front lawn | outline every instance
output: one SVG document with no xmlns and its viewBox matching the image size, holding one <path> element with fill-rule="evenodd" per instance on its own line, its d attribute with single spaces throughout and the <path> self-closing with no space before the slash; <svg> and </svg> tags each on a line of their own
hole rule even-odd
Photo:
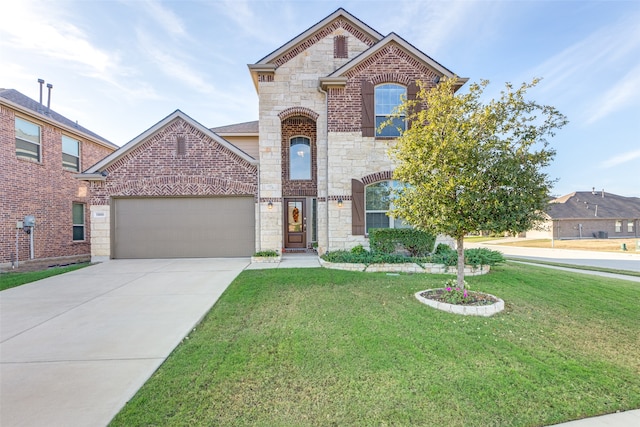
<svg viewBox="0 0 640 427">
<path fill-rule="evenodd" d="M 36 281 L 49 277 L 80 269 L 90 265 L 88 262 L 84 263 L 75 264 L 63 267 L 56 267 L 37 271 L 27 272 L 9 272 L 0 274 L 0 291 Z"/>
<path fill-rule="evenodd" d="M 413 293 L 436 286 L 449 276 L 373 274 L 320 269 L 285 269 L 245 271 L 235 280 L 197 329 L 189 336 L 112 422 L 113 426 L 170 425 L 258 425 L 265 426 L 342 425 L 527 426 L 538 426 L 640 407 L 640 309 L 640 286 L 635 283 L 521 265 L 496 266 L 489 275 L 468 278 L 471 288 L 498 296 L 506 301 L 505 311 L 491 318 L 465 317 L 442 312 L 418 303 Z"/>
</svg>

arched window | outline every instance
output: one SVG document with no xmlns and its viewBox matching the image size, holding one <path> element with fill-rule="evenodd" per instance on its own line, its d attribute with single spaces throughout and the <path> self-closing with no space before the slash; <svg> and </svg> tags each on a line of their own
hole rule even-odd
<svg viewBox="0 0 640 427">
<path fill-rule="evenodd" d="M 375 86 L 375 116 L 376 136 L 389 137 L 395 137 L 400 136 L 401 131 L 406 130 L 406 122 L 404 116 L 394 118 L 392 124 L 385 126 L 381 131 L 379 128 L 381 124 L 388 120 L 390 115 L 395 111 L 393 110 L 402 103 L 403 98 L 406 98 L 407 92 L 406 87 L 401 85 L 389 83 Z"/>
<path fill-rule="evenodd" d="M 311 146 L 310 139 L 305 137 L 295 137 L 290 140 L 289 165 L 289 180 L 312 180 L 312 173 Z"/>
<path fill-rule="evenodd" d="M 393 202 L 393 195 L 392 190 L 401 188 L 402 185 L 399 181 L 383 181 L 372 184 L 365 187 L 365 227 L 367 234 L 371 228 L 410 228 L 410 225 L 401 219 L 388 216 L 388 211 L 392 208 Z"/>
</svg>

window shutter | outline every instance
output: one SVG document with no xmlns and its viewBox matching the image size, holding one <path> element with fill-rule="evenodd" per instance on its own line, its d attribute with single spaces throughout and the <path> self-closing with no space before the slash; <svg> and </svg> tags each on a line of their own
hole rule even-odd
<svg viewBox="0 0 640 427">
<path fill-rule="evenodd" d="M 334 36 L 334 58 L 348 58 L 347 41 L 347 36 Z"/>
<path fill-rule="evenodd" d="M 414 101 L 416 100 L 419 89 L 416 81 L 412 81 L 407 87 L 407 99 L 410 101 Z M 410 115 L 415 112 L 422 110 L 422 105 L 417 105 L 409 111 L 408 110 L 407 115 Z M 412 127 L 412 121 L 408 119 L 407 129 Z"/>
<path fill-rule="evenodd" d="M 365 235 L 365 185 L 360 181 L 352 178 L 352 235 Z"/>
<path fill-rule="evenodd" d="M 361 84 L 362 100 L 362 137 L 375 137 L 375 122 L 374 111 L 375 107 L 374 92 L 374 84 L 364 79 Z"/>
</svg>

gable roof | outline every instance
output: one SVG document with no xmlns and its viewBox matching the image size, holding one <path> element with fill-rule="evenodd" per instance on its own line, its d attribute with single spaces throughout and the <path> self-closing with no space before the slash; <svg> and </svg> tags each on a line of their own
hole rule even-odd
<svg viewBox="0 0 640 427">
<path fill-rule="evenodd" d="M 348 21 L 357 30 L 361 31 L 367 36 L 377 41 L 383 38 L 384 36 L 342 8 L 340 8 L 298 35 L 285 44 L 259 60 L 256 64 L 266 64 L 270 63 L 309 38 L 316 32 L 320 30 L 338 18 L 342 18 Z"/>
<path fill-rule="evenodd" d="M 233 124 L 214 128 L 210 128 L 211 131 L 216 133 L 220 135 L 232 134 L 236 135 L 259 134 L 259 121 L 253 121 Z"/>
<path fill-rule="evenodd" d="M 373 45 L 384 36 L 342 8 L 337 9 L 337 10 L 272 52 L 261 59 L 254 64 L 247 64 L 255 87 L 258 88 L 258 74 L 261 72 L 273 72 L 278 66 L 277 62 L 288 54 L 293 58 L 305 50 L 308 44 L 313 43 L 321 38 L 314 39 L 314 35 L 328 26 L 334 21 L 342 19 L 352 28 L 353 33 L 357 34 L 360 38 L 369 40 L 367 44 Z M 302 45 L 305 49 L 301 49 Z"/>
<path fill-rule="evenodd" d="M 88 180 L 104 180 L 106 176 L 102 175 L 102 171 L 151 137 L 163 128 L 175 120 L 181 119 L 216 142 L 228 149 L 251 164 L 257 165 L 258 161 L 251 156 L 201 124 L 193 119 L 189 116 L 178 109 L 132 140 L 91 167 L 81 174 L 76 175 L 76 178 Z"/>
<path fill-rule="evenodd" d="M 441 78 L 452 78 L 456 76 L 453 72 L 424 53 L 395 33 L 392 32 L 377 43 L 326 77 L 320 79 L 323 84 L 337 84 L 346 83 L 346 79 L 345 75 L 367 61 L 370 58 L 383 49 L 390 45 L 395 44 L 414 58 L 419 62 L 423 63 Z M 469 80 L 468 78 L 457 78 L 457 89 Z"/>
<path fill-rule="evenodd" d="M 99 135 L 79 125 L 75 122 L 44 106 L 39 102 L 30 98 L 14 89 L 0 89 L 0 102 L 43 121 L 48 122 L 71 132 L 80 134 L 100 144 L 116 150 L 118 146 Z"/>
<path fill-rule="evenodd" d="M 553 200 L 547 206 L 546 213 L 553 219 L 640 219 L 640 198 L 634 197 L 626 197 L 617 195 L 610 193 L 591 191 L 582 191 L 568 194 Z"/>
</svg>

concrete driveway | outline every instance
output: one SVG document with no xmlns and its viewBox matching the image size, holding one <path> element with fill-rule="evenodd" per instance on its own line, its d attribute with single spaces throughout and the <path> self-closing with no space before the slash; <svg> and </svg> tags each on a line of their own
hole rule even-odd
<svg viewBox="0 0 640 427">
<path fill-rule="evenodd" d="M 231 282 L 250 262 L 249 258 L 226 259 L 114 260 L 0 292 L 0 426 L 102 426 L 107 424 L 136 392 L 210 309 Z"/>
</svg>

